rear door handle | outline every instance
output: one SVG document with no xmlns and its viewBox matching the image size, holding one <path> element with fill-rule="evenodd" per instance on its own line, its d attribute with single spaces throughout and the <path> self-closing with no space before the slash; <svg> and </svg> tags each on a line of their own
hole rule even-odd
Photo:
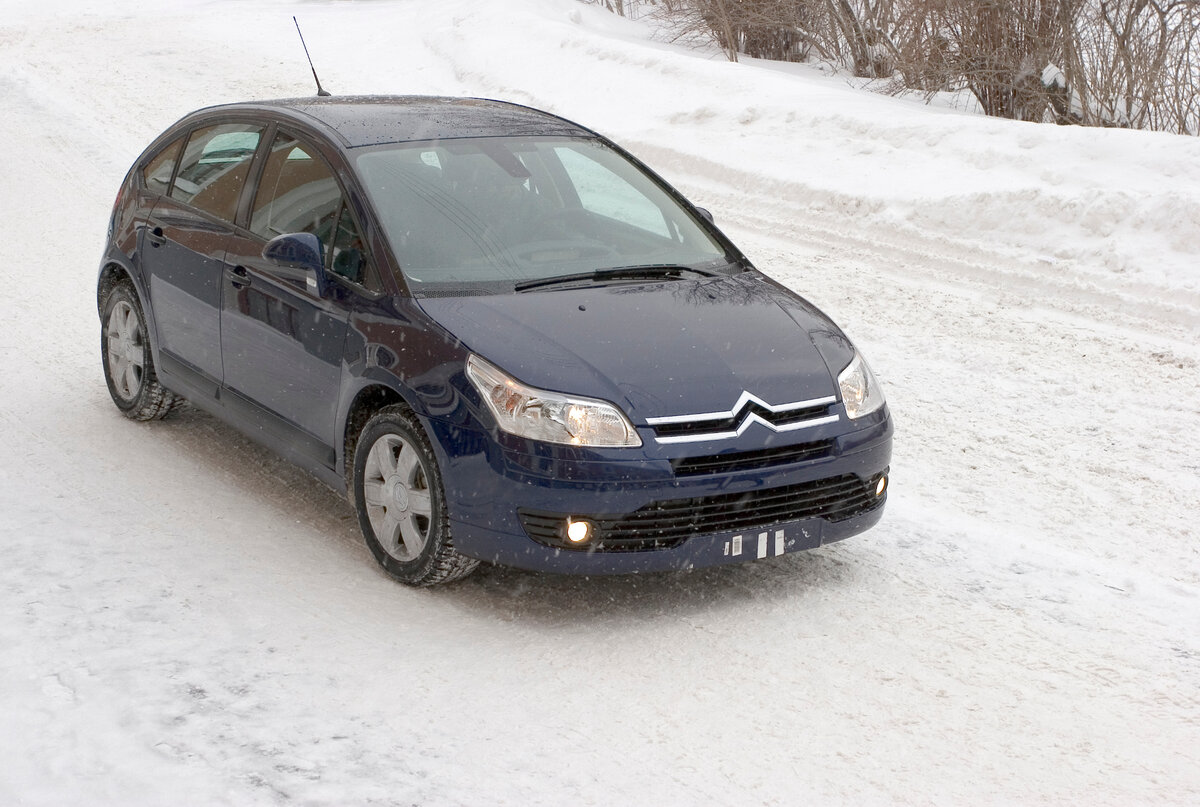
<svg viewBox="0 0 1200 807">
<path fill-rule="evenodd" d="M 150 230 L 146 237 L 147 242 L 153 247 L 159 247 L 166 243 L 166 238 L 161 227 L 157 226 Z"/>
<path fill-rule="evenodd" d="M 236 288 L 244 288 L 250 286 L 252 282 L 247 269 L 244 266 L 238 265 L 229 268 L 228 271 L 232 285 Z"/>
</svg>

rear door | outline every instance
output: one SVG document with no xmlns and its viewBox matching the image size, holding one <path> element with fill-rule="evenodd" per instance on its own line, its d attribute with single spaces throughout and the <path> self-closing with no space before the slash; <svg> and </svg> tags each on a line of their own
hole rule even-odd
<svg viewBox="0 0 1200 807">
<path fill-rule="evenodd" d="M 187 139 L 170 191 L 153 208 L 144 238 L 142 265 L 148 279 L 159 338 L 162 370 L 186 377 L 213 395 L 223 376 L 220 338 L 221 280 L 224 258 L 241 194 L 264 127 L 257 124 L 225 123 L 195 129 Z"/>
</svg>

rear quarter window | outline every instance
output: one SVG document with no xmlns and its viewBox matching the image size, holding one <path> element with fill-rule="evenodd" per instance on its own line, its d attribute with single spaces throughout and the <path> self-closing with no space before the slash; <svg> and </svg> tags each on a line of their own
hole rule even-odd
<svg viewBox="0 0 1200 807">
<path fill-rule="evenodd" d="M 182 146 L 183 138 L 179 138 L 160 151 L 143 169 L 143 180 L 146 188 L 154 193 L 167 194 L 179 152 Z"/>
</svg>

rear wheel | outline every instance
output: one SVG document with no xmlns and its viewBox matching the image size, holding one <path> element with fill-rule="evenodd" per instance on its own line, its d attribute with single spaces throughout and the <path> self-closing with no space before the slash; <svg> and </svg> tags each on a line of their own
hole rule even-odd
<svg viewBox="0 0 1200 807">
<path fill-rule="evenodd" d="M 419 423 L 405 406 L 390 406 L 381 410 L 367 422 L 355 445 L 353 491 L 361 528 L 368 546 L 384 570 L 396 580 L 409 585 L 426 586 L 449 582 L 465 576 L 476 568 L 478 561 L 460 554 L 453 548 L 440 473 L 431 447 Z"/>
<path fill-rule="evenodd" d="M 109 391 L 114 402 L 124 415 L 134 420 L 147 421 L 162 418 L 177 406 L 182 399 L 164 388 L 158 381 L 153 362 L 145 317 L 132 283 L 127 279 L 116 283 L 105 300 L 102 311 L 102 362 Z"/>
</svg>

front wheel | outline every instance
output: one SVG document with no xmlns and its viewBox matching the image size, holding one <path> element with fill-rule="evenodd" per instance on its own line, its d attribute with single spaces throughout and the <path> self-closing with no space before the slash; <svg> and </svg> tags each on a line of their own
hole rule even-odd
<svg viewBox="0 0 1200 807">
<path fill-rule="evenodd" d="M 420 424 L 406 407 L 392 406 L 381 410 L 367 422 L 355 446 L 353 484 L 353 494 L 361 528 L 368 546 L 384 570 L 399 582 L 415 586 L 428 586 L 452 581 L 464 577 L 476 568 L 478 561 L 457 553 L 452 544 L 440 472 L 431 447 Z"/>
<path fill-rule="evenodd" d="M 182 399 L 163 387 L 158 381 L 153 362 L 145 317 L 133 285 L 128 279 L 116 283 L 105 299 L 102 311 L 102 362 L 109 391 L 114 402 L 126 417 L 141 421 L 160 419 L 176 407 Z"/>
</svg>

